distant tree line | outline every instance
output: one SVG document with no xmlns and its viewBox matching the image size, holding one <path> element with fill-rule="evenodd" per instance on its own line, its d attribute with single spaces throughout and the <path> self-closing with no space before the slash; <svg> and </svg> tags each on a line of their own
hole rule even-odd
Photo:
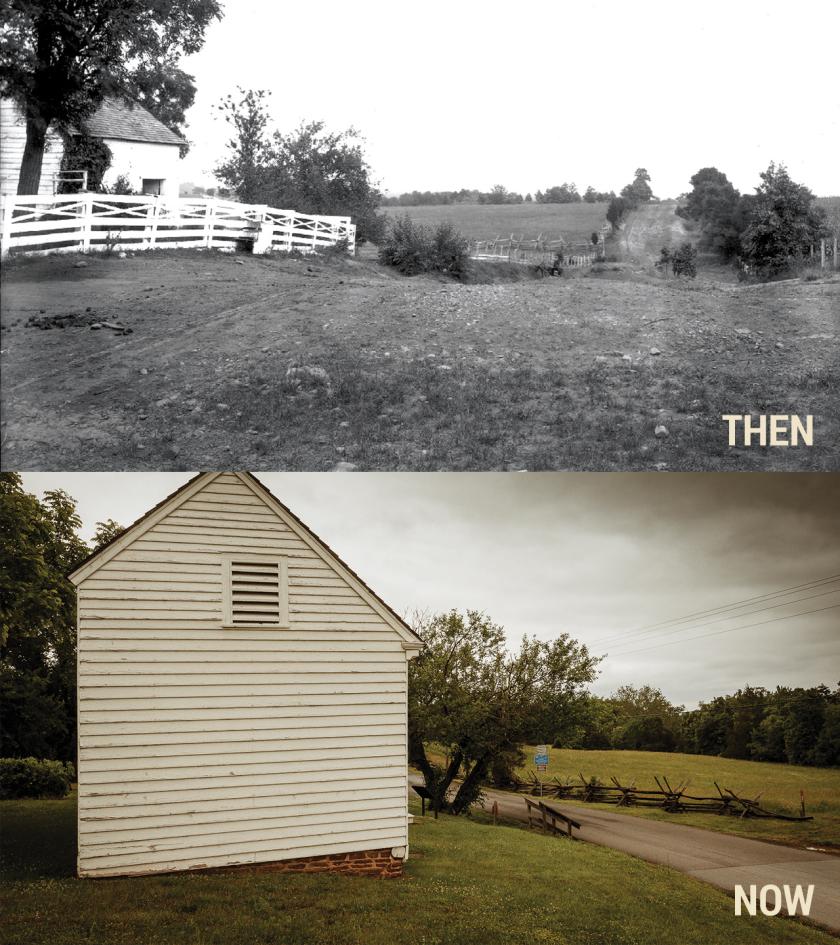
<svg viewBox="0 0 840 945">
<path fill-rule="evenodd" d="M 809 688 L 778 687 L 774 690 L 747 686 L 730 695 L 716 697 L 693 710 L 672 704 L 659 690 L 648 686 L 619 688 L 611 697 L 603 698 L 588 694 L 580 700 L 577 714 L 566 714 L 555 736 L 555 746 L 589 749 L 627 749 L 655 751 L 674 751 L 731 758 L 807 765 L 840 766 L 840 686 L 834 689 L 821 685 Z"/>
<path fill-rule="evenodd" d="M 784 165 L 772 163 L 760 176 L 761 182 L 754 194 L 740 194 L 724 173 L 713 167 L 702 168 L 690 180 L 692 189 L 676 213 L 700 224 L 700 248 L 715 254 L 723 261 L 737 260 L 760 275 L 772 276 L 791 268 L 810 254 L 812 247 L 831 231 L 825 210 L 815 204 L 815 197 L 808 188 L 793 181 Z"/>
<path fill-rule="evenodd" d="M 520 192 L 510 191 L 502 185 L 495 185 L 491 190 L 486 192 L 474 189 L 463 189 L 456 191 L 413 191 L 383 198 L 382 202 L 383 206 L 433 206 L 457 204 L 492 204 L 496 205 L 530 203 L 549 203 L 558 204 L 584 202 L 591 203 L 606 202 L 615 197 L 615 193 L 598 191 L 589 185 L 582 197 L 574 183 L 565 183 L 550 187 L 543 191 L 538 190 L 535 194 L 527 193 L 523 196 Z"/>
</svg>

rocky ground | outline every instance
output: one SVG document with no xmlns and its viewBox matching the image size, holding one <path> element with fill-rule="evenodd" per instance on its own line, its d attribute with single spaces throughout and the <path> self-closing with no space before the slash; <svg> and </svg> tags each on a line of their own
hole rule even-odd
<svg viewBox="0 0 840 945">
<path fill-rule="evenodd" d="M 691 282 L 666 279 L 644 264 L 607 265 L 598 272 L 512 283 L 465 285 L 440 279 L 399 277 L 370 259 L 328 261 L 167 251 L 130 257 L 61 257 L 15 260 L 4 269 L 2 326 L 3 466 L 7 469 L 188 469 L 230 467 L 256 469 L 637 469 L 641 470 L 832 469 L 840 468 L 840 279 L 742 286 L 712 271 Z M 814 415 L 815 446 L 791 448 L 728 447 L 723 413 L 793 413 Z"/>
</svg>

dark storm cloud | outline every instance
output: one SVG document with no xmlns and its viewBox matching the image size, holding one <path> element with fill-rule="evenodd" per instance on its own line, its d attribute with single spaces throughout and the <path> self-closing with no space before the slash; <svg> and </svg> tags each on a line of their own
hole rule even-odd
<svg viewBox="0 0 840 945">
<path fill-rule="evenodd" d="M 759 685 L 833 683 L 840 663 L 840 608 L 797 617 L 798 612 L 840 603 L 840 592 L 752 614 L 746 609 L 734 620 L 638 633 L 636 629 L 840 573 L 840 476 L 821 474 L 361 474 L 261 474 L 260 478 L 400 612 L 477 607 L 505 626 L 512 643 L 528 632 L 545 639 L 567 631 L 606 655 L 596 690 L 605 693 L 626 682 L 657 684 L 675 701 L 688 704 L 747 683 Z M 27 474 L 24 483 L 34 491 L 61 486 L 78 499 L 88 536 L 96 520 L 111 517 L 127 525 L 188 478 L 188 474 Z"/>
</svg>

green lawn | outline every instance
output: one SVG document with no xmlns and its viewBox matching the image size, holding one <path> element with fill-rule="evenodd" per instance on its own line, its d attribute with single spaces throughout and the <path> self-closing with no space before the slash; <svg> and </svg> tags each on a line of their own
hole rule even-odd
<svg viewBox="0 0 840 945">
<path fill-rule="evenodd" d="M 442 206 L 396 207 L 383 208 L 391 219 L 406 214 L 419 223 L 433 225 L 443 221 L 451 221 L 467 238 L 478 239 L 509 238 L 513 233 L 517 238 L 534 239 L 540 236 L 547 240 L 563 238 L 572 243 L 589 241 L 592 231 L 598 231 L 605 223 L 607 205 L 602 203 L 552 204 L 522 204 L 514 205 L 492 205 L 458 204 Z"/>
<path fill-rule="evenodd" d="M 638 788 L 657 788 L 653 777 L 665 775 L 673 788 L 684 779 L 689 781 L 687 793 L 704 796 L 717 795 L 713 782 L 750 798 L 762 793 L 760 802 L 768 808 L 791 814 L 798 813 L 800 788 L 805 791 L 806 813 L 814 815 L 814 820 L 801 823 L 700 814 L 670 814 L 651 808 L 621 808 L 626 812 L 655 819 L 676 822 L 799 846 L 831 846 L 840 848 L 840 768 L 819 768 L 739 760 L 686 754 L 631 751 L 594 751 L 551 749 L 548 772 L 540 777 L 579 780 L 579 771 L 587 778 L 594 776 L 608 784 L 613 775 L 623 784 L 635 782 Z M 519 773 L 524 777 L 534 770 L 533 747 L 527 749 L 528 762 Z"/>
<path fill-rule="evenodd" d="M 2 897 L 4 945 L 144 945 L 190 943 L 205 945 L 293 945 L 442 945 L 542 943 L 560 945 L 764 945 L 768 943 L 832 943 L 832 937 L 789 919 L 735 918 L 732 901 L 722 892 L 677 873 L 603 848 L 455 818 L 426 819 L 411 829 L 412 854 L 404 879 L 387 881 L 322 875 L 306 876 L 235 871 L 109 880 L 74 879 L 75 797 L 64 801 L 3 802 Z"/>
</svg>

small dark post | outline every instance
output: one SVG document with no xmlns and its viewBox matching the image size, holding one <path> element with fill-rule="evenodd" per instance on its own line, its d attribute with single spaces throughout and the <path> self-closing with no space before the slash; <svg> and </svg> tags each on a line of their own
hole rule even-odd
<svg viewBox="0 0 840 945">
<path fill-rule="evenodd" d="M 805 805 L 804 790 L 800 788 L 800 816 L 805 817 Z"/>
<path fill-rule="evenodd" d="M 498 826 L 498 802 L 494 801 L 491 809 L 493 818 L 493 822 L 494 826 Z"/>
</svg>

